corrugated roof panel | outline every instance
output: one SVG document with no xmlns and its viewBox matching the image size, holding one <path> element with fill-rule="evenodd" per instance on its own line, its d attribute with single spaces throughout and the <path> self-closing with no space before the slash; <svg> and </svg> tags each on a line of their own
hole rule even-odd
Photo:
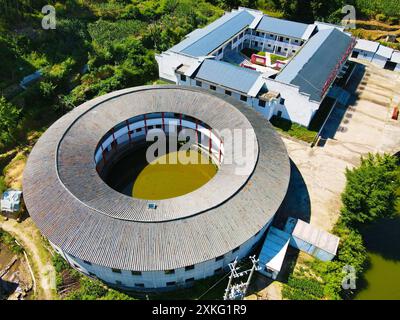
<svg viewBox="0 0 400 320">
<path fill-rule="evenodd" d="M 320 31 L 310 39 L 293 59 L 289 63 L 276 78 L 276 80 L 286 83 L 298 86 L 300 92 L 310 95 L 310 100 L 317 101 L 321 101 L 321 95 L 326 81 L 337 64 L 346 52 L 352 41 L 350 36 L 334 28 Z"/>
<path fill-rule="evenodd" d="M 268 232 L 264 243 L 259 256 L 259 261 L 260 265 L 265 265 L 269 268 L 279 272 L 283 263 L 290 239 L 290 234 L 284 232 L 271 226 Z"/>
<path fill-rule="evenodd" d="M 254 16 L 245 10 L 228 13 L 213 23 L 193 33 L 183 41 L 169 50 L 179 52 L 196 57 L 205 56 L 209 54 L 225 42 L 227 41 L 253 22 Z"/>
<path fill-rule="evenodd" d="M 332 254 L 336 254 L 337 249 L 339 242 L 339 237 L 318 228 L 317 228 L 310 224 L 298 219 L 295 227 L 292 233 L 292 236 L 304 241 L 315 246 L 316 247 L 321 249 Z"/>
<path fill-rule="evenodd" d="M 261 73 L 253 70 L 233 65 L 226 62 L 213 60 L 211 59 L 206 59 L 200 67 L 196 75 L 196 79 L 199 79 L 207 81 L 244 93 L 248 94 L 259 79 L 261 77 Z"/>
<path fill-rule="evenodd" d="M 296 38 L 303 39 L 303 36 L 306 32 L 309 26 L 310 25 L 297 22 L 274 18 L 268 16 L 264 16 L 257 27 L 257 30 L 274 33 L 288 36 Z"/>
</svg>

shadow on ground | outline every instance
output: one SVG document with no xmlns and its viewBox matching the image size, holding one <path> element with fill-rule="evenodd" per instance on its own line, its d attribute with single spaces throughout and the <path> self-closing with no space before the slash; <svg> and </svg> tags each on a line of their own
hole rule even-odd
<svg viewBox="0 0 400 320">
<path fill-rule="evenodd" d="M 350 97 L 347 106 L 337 104 L 332 112 L 329 117 L 320 135 L 321 137 L 321 144 L 325 143 L 326 139 L 334 139 L 336 132 L 339 131 L 346 132 L 346 123 L 351 122 L 352 113 L 355 109 L 356 103 L 358 99 L 358 93 L 357 91 L 360 85 L 364 78 L 366 71 L 366 67 L 362 64 L 356 63 L 356 68 L 353 74 L 348 83 L 343 89 L 350 93 Z"/>
<path fill-rule="evenodd" d="M 290 159 L 291 172 L 289 185 L 287 193 L 274 219 L 273 225 L 279 229 L 283 229 L 286 223 L 288 217 L 298 218 L 306 222 L 310 222 L 311 212 L 311 207 L 309 193 L 307 187 L 303 178 L 299 170 L 294 162 Z"/>
<path fill-rule="evenodd" d="M 273 224 L 276 227 L 282 230 L 286 223 L 288 217 L 292 217 L 300 219 L 306 222 L 310 222 L 311 214 L 311 204 L 308 189 L 304 180 L 299 170 L 294 162 L 290 159 L 291 171 L 290 180 L 287 193 L 274 219 Z M 285 257 L 281 271 L 278 276 L 277 281 L 286 283 L 290 274 L 292 273 L 299 254 L 298 250 L 289 247 Z M 255 294 L 259 296 L 260 291 L 271 285 L 275 281 L 256 272 L 249 289 L 247 295 Z M 275 296 L 274 292 L 269 291 L 268 294 L 273 296 L 268 296 L 267 299 L 279 299 L 281 296 Z M 260 246 L 257 251 L 257 257 L 263 242 L 262 240 Z"/>
</svg>

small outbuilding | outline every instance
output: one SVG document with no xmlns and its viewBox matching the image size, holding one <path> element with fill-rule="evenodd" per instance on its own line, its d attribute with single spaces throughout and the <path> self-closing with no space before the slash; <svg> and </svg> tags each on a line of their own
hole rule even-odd
<svg viewBox="0 0 400 320">
<path fill-rule="evenodd" d="M 16 213 L 20 212 L 21 208 L 22 196 L 22 191 L 14 190 L 11 189 L 6 191 L 2 194 L 0 202 L 0 206 L 1 212 L 12 213 Z"/>
<path fill-rule="evenodd" d="M 331 261 L 336 255 L 340 238 L 330 233 L 316 227 L 299 219 L 289 218 L 285 230 L 286 232 L 291 233 L 290 246 L 291 246 L 309 254 L 323 261 Z"/>
<path fill-rule="evenodd" d="M 275 280 L 281 270 L 286 253 L 290 240 L 290 234 L 273 227 L 270 227 L 261 251 L 259 257 L 259 264 L 262 268 L 258 271 L 262 274 Z"/>
</svg>

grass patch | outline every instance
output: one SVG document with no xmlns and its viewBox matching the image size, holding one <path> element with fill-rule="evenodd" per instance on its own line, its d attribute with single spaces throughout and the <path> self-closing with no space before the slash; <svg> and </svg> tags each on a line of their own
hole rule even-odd
<svg viewBox="0 0 400 320">
<path fill-rule="evenodd" d="M 275 64 L 278 60 L 281 61 L 286 61 L 287 59 L 287 57 L 282 56 L 274 54 L 269 55 L 271 56 L 271 64 Z"/>
<path fill-rule="evenodd" d="M 324 293 L 323 284 L 315 279 L 309 278 L 299 277 L 296 275 L 292 275 L 289 279 L 287 284 L 284 285 L 282 289 L 282 295 L 284 299 L 295 300 L 320 300 L 324 298 Z"/>
<path fill-rule="evenodd" d="M 0 243 L 2 243 L 6 245 L 12 252 L 16 254 L 20 254 L 23 252 L 23 248 L 16 243 L 15 239 L 12 235 L 0 228 Z"/>
<path fill-rule="evenodd" d="M 280 118 L 275 116 L 271 118 L 270 123 L 280 132 L 287 135 L 306 142 L 311 143 L 314 139 L 317 133 L 316 131 L 312 131 L 301 125 L 294 123 L 289 120 L 282 118 Z"/>
<path fill-rule="evenodd" d="M 151 81 L 147 84 L 151 85 L 149 84 L 156 85 L 172 85 L 176 83 L 169 82 L 165 80 L 161 79 L 159 79 L 155 81 Z"/>
<path fill-rule="evenodd" d="M 59 254 L 55 254 L 52 261 L 56 271 L 56 284 L 58 293 L 64 292 L 63 299 L 68 300 L 133 300 L 135 299 L 123 293 L 108 287 L 100 281 L 91 279 L 83 275 L 71 267 Z"/>
</svg>

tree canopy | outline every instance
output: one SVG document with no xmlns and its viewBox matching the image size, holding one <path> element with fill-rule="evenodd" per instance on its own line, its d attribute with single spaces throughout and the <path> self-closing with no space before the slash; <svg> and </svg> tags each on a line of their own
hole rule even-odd
<svg viewBox="0 0 400 320">
<path fill-rule="evenodd" d="M 396 207 L 397 197 L 396 190 L 400 189 L 399 170 L 397 158 L 389 155 L 374 155 L 370 154 L 366 158 L 362 158 L 360 167 L 351 170 L 347 169 L 346 172 L 347 184 L 342 197 L 343 206 L 342 211 L 342 219 L 348 223 L 359 223 L 370 222 L 378 218 L 391 217 L 396 214 Z"/>
</svg>

